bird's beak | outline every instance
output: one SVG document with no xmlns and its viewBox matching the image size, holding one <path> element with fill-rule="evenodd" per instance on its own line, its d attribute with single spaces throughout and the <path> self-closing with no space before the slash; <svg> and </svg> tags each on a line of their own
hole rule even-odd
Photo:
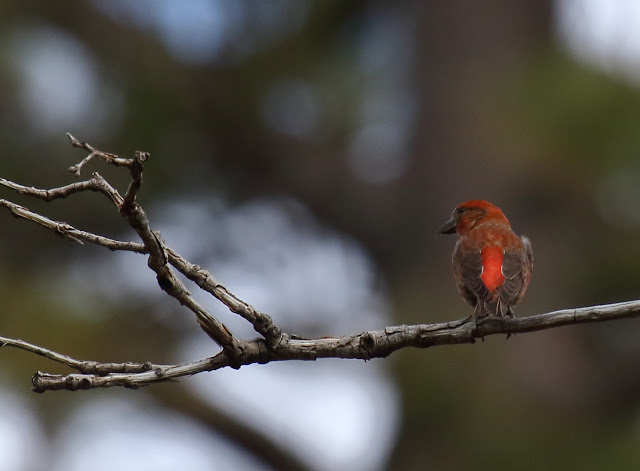
<svg viewBox="0 0 640 471">
<path fill-rule="evenodd" d="M 441 228 L 439 231 L 440 234 L 455 234 L 456 232 L 456 222 L 454 218 L 452 218 L 446 222 Z"/>
</svg>

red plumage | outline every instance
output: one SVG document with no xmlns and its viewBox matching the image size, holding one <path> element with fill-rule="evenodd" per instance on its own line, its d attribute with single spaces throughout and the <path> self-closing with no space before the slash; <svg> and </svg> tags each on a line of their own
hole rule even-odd
<svg viewBox="0 0 640 471">
<path fill-rule="evenodd" d="M 474 317 L 481 318 L 486 316 L 513 317 L 512 306 L 518 303 L 524 295 L 531 278 L 533 266 L 533 255 L 531 243 L 525 236 L 518 237 L 512 230 L 508 219 L 498 207 L 486 201 L 476 200 L 460 204 L 454 210 L 452 218 L 441 228 L 440 233 L 445 234 L 457 233 L 459 237 L 453 253 L 453 267 L 458 289 L 467 302 L 474 307 Z"/>
</svg>

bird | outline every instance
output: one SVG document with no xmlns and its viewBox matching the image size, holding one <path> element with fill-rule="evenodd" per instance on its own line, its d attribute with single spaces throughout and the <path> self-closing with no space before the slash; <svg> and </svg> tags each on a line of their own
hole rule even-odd
<svg viewBox="0 0 640 471">
<path fill-rule="evenodd" d="M 508 317 L 515 317 L 512 307 L 523 299 L 531 278 L 534 263 L 532 245 L 527 236 L 518 236 L 514 233 L 508 220 L 500 208 L 490 202 L 482 200 L 472 200 L 460 204 L 454 209 L 452 217 L 440 229 L 439 234 L 453 234 L 457 233 L 458 237 L 452 258 L 452 264 L 458 290 L 463 297 L 474 309 L 473 313 L 469 318 L 473 317 L 477 320 L 491 316 L 503 318 Z"/>
</svg>

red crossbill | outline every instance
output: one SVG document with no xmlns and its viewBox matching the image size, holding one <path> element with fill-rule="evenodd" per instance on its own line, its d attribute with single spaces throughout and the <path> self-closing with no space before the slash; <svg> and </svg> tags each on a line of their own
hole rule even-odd
<svg viewBox="0 0 640 471">
<path fill-rule="evenodd" d="M 457 233 L 459 237 L 453 253 L 453 269 L 459 292 L 474 309 L 473 315 L 477 319 L 487 316 L 514 317 L 512 306 L 518 303 L 524 295 L 531 278 L 533 263 L 533 255 L 531 243 L 527 237 L 518 237 L 512 230 L 508 219 L 498 207 L 486 201 L 475 200 L 460 204 L 454 209 L 452 218 L 444 224 L 440 231 L 441 235 Z"/>
</svg>

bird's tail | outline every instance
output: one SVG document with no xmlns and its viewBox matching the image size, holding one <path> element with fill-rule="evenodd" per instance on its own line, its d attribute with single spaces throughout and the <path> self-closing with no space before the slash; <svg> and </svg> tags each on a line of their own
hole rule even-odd
<svg viewBox="0 0 640 471">
<path fill-rule="evenodd" d="M 474 317 L 477 319 L 483 318 L 488 316 L 499 317 L 515 317 L 513 311 L 510 306 L 498 297 L 498 299 L 494 301 L 485 301 L 478 299 L 474 311 Z"/>
</svg>

